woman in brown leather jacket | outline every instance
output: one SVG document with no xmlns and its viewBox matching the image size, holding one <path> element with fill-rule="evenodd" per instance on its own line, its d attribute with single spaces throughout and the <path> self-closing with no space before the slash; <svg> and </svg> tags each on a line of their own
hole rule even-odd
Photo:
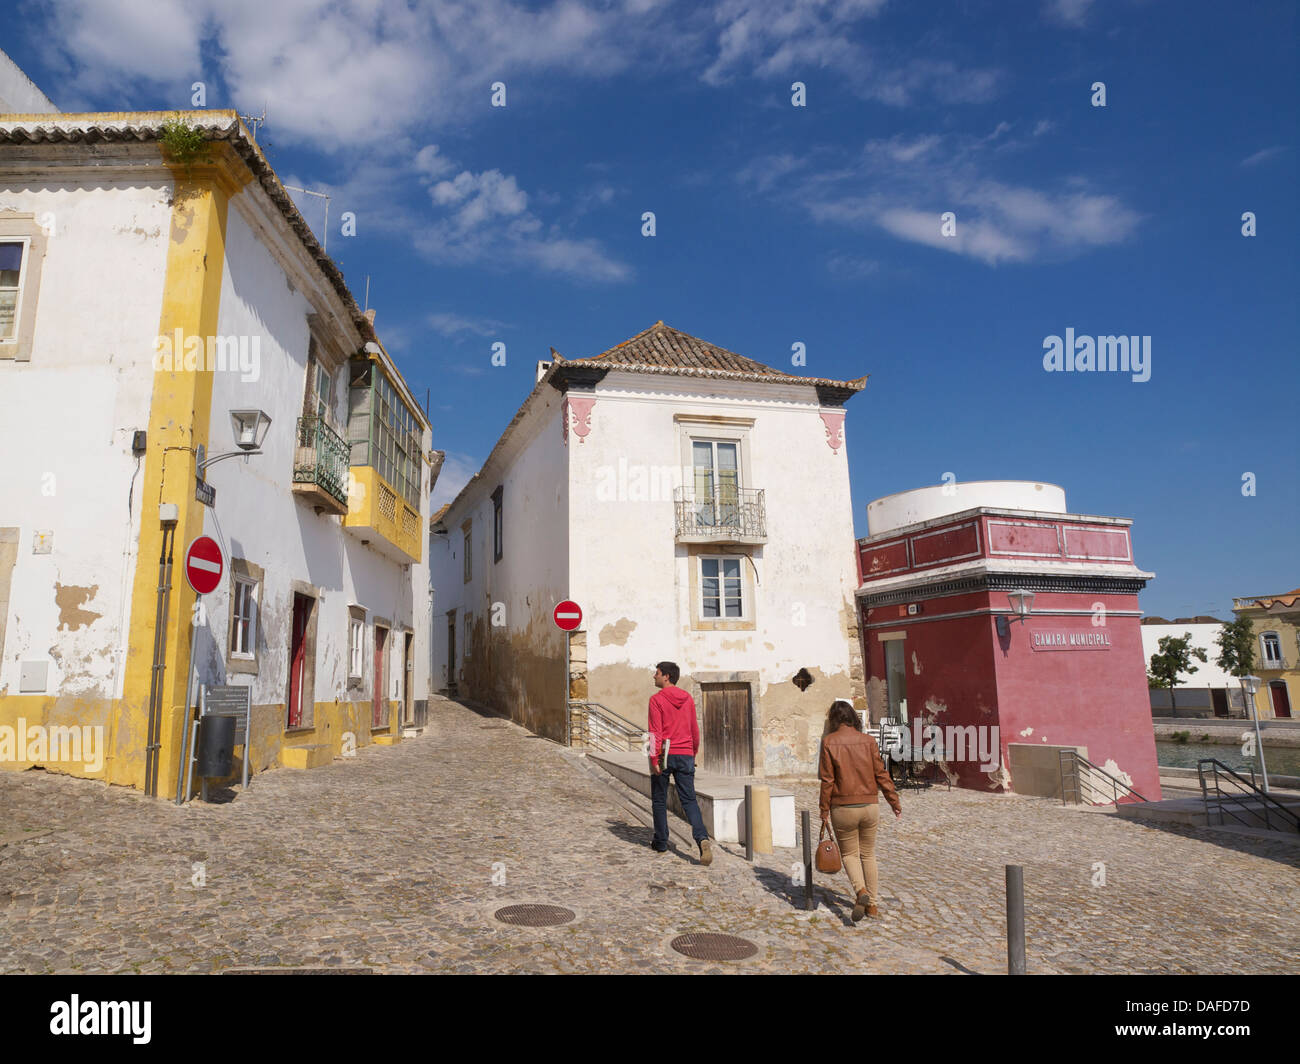
<svg viewBox="0 0 1300 1064">
<path fill-rule="evenodd" d="M 823 738 L 820 757 L 820 809 L 823 823 L 829 822 L 838 842 L 843 862 L 857 896 L 851 917 L 855 924 L 865 916 L 878 916 L 878 874 L 874 848 L 879 816 L 879 794 L 883 792 L 896 817 L 902 816 L 899 799 L 874 739 L 862 731 L 860 719 L 849 702 L 837 698 L 827 713 L 827 732 Z"/>
</svg>

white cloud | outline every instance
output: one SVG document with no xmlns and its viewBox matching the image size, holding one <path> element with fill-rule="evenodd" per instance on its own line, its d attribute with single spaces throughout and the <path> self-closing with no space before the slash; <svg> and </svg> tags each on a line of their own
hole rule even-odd
<svg viewBox="0 0 1300 1064">
<path fill-rule="evenodd" d="M 439 312 L 428 315 L 426 321 L 432 329 L 444 336 L 455 337 L 465 332 L 484 337 L 500 335 L 501 330 L 511 328 L 508 324 L 494 319 L 466 317 L 452 312 Z"/>
<path fill-rule="evenodd" d="M 991 265 L 1077 254 L 1094 247 L 1120 243 L 1132 236 L 1142 218 L 1115 195 L 1095 192 L 1078 177 L 1056 182 L 1046 190 L 992 178 L 990 154 L 1018 150 L 1022 142 L 1007 137 L 1008 123 L 1000 123 L 990 136 L 933 135 L 882 139 L 867 143 L 856 163 L 804 177 L 792 198 L 818 222 L 868 231 L 879 230 L 905 241 L 969 257 Z M 955 215 L 955 231 L 945 236 L 942 230 L 945 211 Z"/>
<path fill-rule="evenodd" d="M 1094 0 L 1048 0 L 1045 7 L 1045 14 L 1048 19 L 1059 24 L 1074 27 L 1080 27 L 1085 24 L 1088 12 Z"/>
<path fill-rule="evenodd" d="M 1241 161 L 1240 165 L 1243 167 L 1253 167 L 1269 160 L 1275 157 L 1285 151 L 1285 146 L 1272 146 L 1254 153 Z"/>
</svg>

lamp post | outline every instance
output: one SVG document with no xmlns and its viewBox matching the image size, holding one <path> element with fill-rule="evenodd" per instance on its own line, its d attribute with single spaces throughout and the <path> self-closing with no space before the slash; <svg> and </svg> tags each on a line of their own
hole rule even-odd
<svg viewBox="0 0 1300 1064">
<path fill-rule="evenodd" d="M 223 453 L 209 458 L 203 445 L 198 445 L 196 461 L 198 474 L 201 479 L 207 467 L 227 458 L 260 454 L 263 441 L 272 419 L 263 411 L 259 409 L 230 411 L 232 428 L 237 450 Z"/>
<path fill-rule="evenodd" d="M 1012 621 L 1025 621 L 1031 615 L 1035 593 L 1023 590 L 1016 590 L 1008 593 L 1008 597 L 1014 616 L 1011 620 L 1000 614 L 997 619 L 997 630 L 999 635 L 1004 637 L 1009 636 Z"/>
<path fill-rule="evenodd" d="M 1258 752 L 1263 780 L 1263 791 L 1268 794 L 1269 788 L 1264 751 L 1260 731 L 1258 714 L 1255 702 L 1255 695 L 1261 684 L 1260 678 L 1253 675 L 1247 675 L 1239 678 L 1244 697 L 1249 704 L 1256 734 L 1256 748 Z"/>
</svg>

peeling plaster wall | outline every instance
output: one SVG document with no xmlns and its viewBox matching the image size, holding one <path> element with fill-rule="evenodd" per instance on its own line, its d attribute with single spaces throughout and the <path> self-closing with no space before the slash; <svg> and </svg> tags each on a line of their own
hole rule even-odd
<svg viewBox="0 0 1300 1064">
<path fill-rule="evenodd" d="M 50 173 L 31 178 L 0 178 L 0 219 L 26 214 L 50 223 L 35 308 L 34 346 L 31 361 L 0 360 L 0 428 L 7 450 L 23 460 L 0 462 L 0 524 L 20 528 L 0 661 L 0 698 L 18 696 L 21 661 L 48 662 L 48 685 L 22 713 L 31 722 L 49 712 L 51 721 L 102 723 L 112 699 L 120 698 L 140 514 L 151 506 L 156 520 L 157 500 L 143 500 L 131 447 L 133 430 L 147 426 L 153 377 L 152 358 L 159 320 L 168 249 L 170 184 L 157 177 L 126 181 L 98 178 L 91 188 Z M 49 553 L 33 553 L 36 531 L 52 532 Z M 0 724 L 14 715 L 0 711 Z"/>
<path fill-rule="evenodd" d="M 572 596 L 585 608 L 590 697 L 640 725 L 645 723 L 655 662 L 674 659 L 683 670 L 682 686 L 689 688 L 694 673 L 758 673 L 754 716 L 759 739 L 755 769 L 760 775 L 814 772 L 826 709 L 837 696 L 866 704 L 853 598 L 857 577 L 845 446 L 833 451 L 812 390 L 613 374 L 597 386 L 590 432 L 581 444 L 570 435 Z M 746 442 L 747 488 L 765 489 L 768 542 L 745 549 L 754 628 L 711 632 L 691 626 L 698 607 L 691 599 L 690 566 L 700 564 L 675 538 L 675 512 L 670 489 L 646 494 L 614 488 L 620 458 L 630 471 L 639 466 L 682 470 L 681 433 L 674 414 L 753 418 Z M 803 666 L 816 680 L 803 694 L 790 681 Z M 700 547 L 704 553 L 740 552 L 739 546 Z M 707 428 L 693 425 L 690 431 L 707 437 Z"/>
<path fill-rule="evenodd" d="M 564 664 L 565 638 L 552 621 L 553 607 L 569 595 L 567 450 L 562 438 L 559 394 L 548 387 L 537 398 L 532 410 L 515 428 L 510 444 L 444 519 L 448 535 L 431 537 L 432 621 L 432 686 L 443 692 L 454 674 L 460 696 L 501 712 L 540 735 L 563 741 L 566 733 Z M 503 487 L 503 551 L 501 561 L 494 560 L 492 491 Z M 471 520 L 471 581 L 465 583 L 462 523 Z M 456 661 L 448 663 L 447 619 L 454 609 L 456 622 Z M 468 611 L 473 627 L 467 643 L 464 618 Z M 493 604 L 499 604 L 500 625 L 493 625 Z M 569 449 L 578 442 L 570 435 Z"/>
</svg>

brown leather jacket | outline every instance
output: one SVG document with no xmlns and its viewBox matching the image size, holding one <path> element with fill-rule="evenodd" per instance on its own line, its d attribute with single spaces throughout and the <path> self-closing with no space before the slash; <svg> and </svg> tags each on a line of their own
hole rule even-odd
<svg viewBox="0 0 1300 1064">
<path fill-rule="evenodd" d="M 820 757 L 820 810 L 824 818 L 833 806 L 876 803 L 882 791 L 894 812 L 901 812 L 898 795 L 885 767 L 874 737 L 842 723 L 837 730 L 823 738 Z"/>
</svg>

